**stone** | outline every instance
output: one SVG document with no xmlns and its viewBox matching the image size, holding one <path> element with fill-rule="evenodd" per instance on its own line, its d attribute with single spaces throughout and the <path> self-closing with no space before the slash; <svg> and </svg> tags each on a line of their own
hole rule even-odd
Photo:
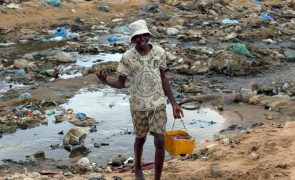
<svg viewBox="0 0 295 180">
<path fill-rule="evenodd" d="M 97 63 L 92 65 L 93 71 L 95 72 L 99 72 L 100 70 L 104 69 L 108 71 L 115 72 L 117 68 L 118 64 L 118 62 L 108 61 L 110 62 Z"/>
<path fill-rule="evenodd" d="M 211 174 L 214 176 L 212 177 L 218 178 L 216 177 L 221 177 L 223 173 L 222 172 L 222 168 L 220 164 L 218 163 L 214 163 L 212 164 L 211 164 L 210 168 Z"/>
<path fill-rule="evenodd" d="M 213 10 L 211 9 L 210 8 L 209 13 L 214 16 L 218 16 L 220 15 Z"/>
<path fill-rule="evenodd" d="M 119 166 L 123 165 L 126 160 L 126 158 L 121 155 L 118 155 L 114 157 L 108 162 L 108 165 L 115 166 Z"/>
<path fill-rule="evenodd" d="M 229 34 L 223 39 L 227 41 L 228 40 L 230 40 L 235 38 L 239 35 L 235 32 L 233 32 Z"/>
<path fill-rule="evenodd" d="M 107 173 L 113 172 L 112 171 L 112 170 L 110 166 L 107 166 L 104 171 Z"/>
<path fill-rule="evenodd" d="M 76 165 L 82 166 L 85 167 L 89 167 L 90 165 L 90 160 L 86 157 L 81 158 L 77 163 L 76 161 Z"/>
<path fill-rule="evenodd" d="M 251 152 L 251 159 L 254 160 L 259 159 L 259 154 L 258 154 L 255 152 Z"/>
<path fill-rule="evenodd" d="M 66 63 L 71 63 L 76 62 L 71 55 L 65 52 L 61 51 L 60 51 L 56 53 L 57 54 L 53 56 L 54 59 L 59 62 Z"/>
<path fill-rule="evenodd" d="M 34 59 L 33 55 L 31 54 L 27 54 L 23 56 L 23 58 L 29 60 L 29 61 L 33 61 Z"/>
<path fill-rule="evenodd" d="M 284 52 L 285 57 L 287 61 L 291 62 L 295 62 L 295 50 L 291 49 L 285 49 Z"/>
<path fill-rule="evenodd" d="M 249 99 L 250 104 L 254 104 L 255 105 L 259 104 L 261 100 L 264 96 L 265 95 L 256 95 L 252 97 Z"/>
<path fill-rule="evenodd" d="M 14 61 L 14 67 L 18 69 L 22 69 L 26 68 L 26 67 L 28 63 L 29 62 L 25 59 L 18 59 Z"/>
<path fill-rule="evenodd" d="M 70 151 L 69 157 L 71 158 L 80 157 L 86 157 L 91 151 L 83 145 L 79 145 L 77 146 L 73 146 L 72 149 L 66 149 L 66 150 Z M 67 146 L 65 147 L 70 147 L 68 146 Z"/>
<path fill-rule="evenodd" d="M 86 138 L 87 134 L 86 130 L 82 129 L 84 128 L 77 127 L 73 127 L 75 128 L 71 128 L 65 135 L 63 139 L 63 144 L 64 146 L 71 145 L 75 146 L 76 145 L 81 145 L 81 144 L 84 140 Z"/>
<path fill-rule="evenodd" d="M 33 154 L 35 159 L 41 160 L 45 160 L 45 152 L 43 151 L 38 151 Z"/>
<path fill-rule="evenodd" d="M 170 36 L 175 36 L 179 34 L 180 32 L 178 29 L 170 27 L 171 28 L 167 28 L 167 35 Z"/>
</svg>

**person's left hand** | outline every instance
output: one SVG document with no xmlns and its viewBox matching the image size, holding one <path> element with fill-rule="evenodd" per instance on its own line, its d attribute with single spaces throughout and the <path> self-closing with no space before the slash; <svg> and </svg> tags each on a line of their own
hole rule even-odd
<svg viewBox="0 0 295 180">
<path fill-rule="evenodd" d="M 174 105 L 172 106 L 173 110 L 173 115 L 175 119 L 182 119 L 180 118 L 184 117 L 183 112 L 180 106 L 178 105 Z"/>
</svg>

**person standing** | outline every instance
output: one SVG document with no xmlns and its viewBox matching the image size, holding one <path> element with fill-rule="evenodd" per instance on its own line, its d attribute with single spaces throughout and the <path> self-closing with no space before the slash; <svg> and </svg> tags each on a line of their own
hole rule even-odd
<svg viewBox="0 0 295 180">
<path fill-rule="evenodd" d="M 183 117 L 183 112 L 181 108 L 174 99 L 170 86 L 165 74 L 166 64 L 166 54 L 163 48 L 148 43 L 153 34 L 149 31 L 145 20 L 139 20 L 130 24 L 129 27 L 131 34 L 131 41 L 134 45 L 133 47 L 124 53 L 117 67 L 118 78 L 115 80 L 108 80 L 106 71 L 102 70 L 96 74 L 100 81 L 114 88 L 124 88 L 127 77 L 130 77 L 130 107 L 134 129 L 136 136 L 134 146 L 134 159 L 135 177 L 137 180 L 144 179 L 141 165 L 141 161 L 144 145 L 148 131 L 154 137 L 155 155 L 155 170 L 154 179 L 159 180 L 161 177 L 165 155 L 164 140 L 164 135 L 166 128 L 167 117 L 166 112 L 165 95 L 167 96 L 172 106 L 174 119 Z"/>
</svg>

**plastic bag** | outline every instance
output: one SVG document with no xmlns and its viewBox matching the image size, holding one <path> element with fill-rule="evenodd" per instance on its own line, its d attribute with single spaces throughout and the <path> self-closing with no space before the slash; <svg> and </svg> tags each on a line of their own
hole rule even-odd
<svg viewBox="0 0 295 180">
<path fill-rule="evenodd" d="M 122 40 L 122 37 L 118 35 L 114 34 L 111 34 L 107 36 L 107 40 L 110 42 L 113 42 Z"/>
<path fill-rule="evenodd" d="M 231 46 L 231 47 L 233 51 L 234 52 L 238 54 L 239 54 L 243 55 L 247 57 L 253 58 L 256 57 L 252 55 L 248 50 L 245 44 L 237 43 Z"/>
<path fill-rule="evenodd" d="M 273 17 L 272 17 L 266 13 L 262 13 L 260 16 L 260 18 L 266 21 L 272 21 L 273 19 Z"/>
<path fill-rule="evenodd" d="M 52 6 L 56 7 L 60 7 L 61 3 L 61 1 L 59 0 L 45 0 L 45 4 L 46 3 Z"/>
<path fill-rule="evenodd" d="M 64 27 L 58 27 L 55 32 L 54 35 L 54 37 L 65 37 L 63 38 L 67 37 L 68 31 L 67 33 L 67 29 Z"/>
<path fill-rule="evenodd" d="M 239 21 L 235 20 L 231 20 L 227 18 L 223 19 L 222 22 L 224 24 L 228 24 L 235 25 L 239 24 Z"/>
</svg>

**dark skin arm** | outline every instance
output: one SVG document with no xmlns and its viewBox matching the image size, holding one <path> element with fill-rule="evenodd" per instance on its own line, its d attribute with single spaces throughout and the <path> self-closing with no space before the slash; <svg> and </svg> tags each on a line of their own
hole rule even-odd
<svg viewBox="0 0 295 180">
<path fill-rule="evenodd" d="M 174 98 L 173 94 L 168 81 L 166 77 L 165 72 L 163 69 L 160 69 L 161 78 L 162 82 L 163 89 L 165 94 L 168 98 L 172 106 L 173 110 L 173 115 L 175 119 L 180 118 L 184 116 L 183 113 L 183 112 L 181 108 L 177 103 Z"/>
<path fill-rule="evenodd" d="M 103 83 L 108 85 L 114 88 L 121 89 L 125 87 L 125 83 L 127 78 L 126 76 L 119 75 L 119 76 L 117 80 L 113 81 L 107 79 L 107 74 L 106 70 L 102 70 L 98 73 L 96 73 L 97 78 Z"/>
</svg>

